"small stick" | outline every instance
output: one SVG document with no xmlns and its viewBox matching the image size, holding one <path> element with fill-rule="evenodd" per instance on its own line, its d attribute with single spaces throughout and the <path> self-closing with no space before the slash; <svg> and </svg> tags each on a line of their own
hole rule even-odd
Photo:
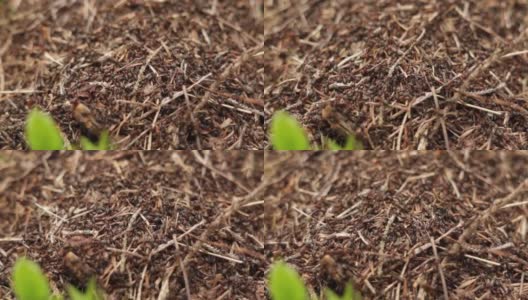
<svg viewBox="0 0 528 300">
<path fill-rule="evenodd" d="M 519 296 L 521 296 L 521 298 L 524 293 L 523 288 L 524 283 L 524 279 L 525 273 L 523 272 L 521 276 L 521 280 L 519 288 Z"/>
<path fill-rule="evenodd" d="M 160 47 L 153 51 L 147 58 L 145 63 L 140 69 L 135 85 L 134 85 L 132 94 L 135 94 L 137 91 L 139 87 L 140 82 L 143 80 L 145 70 L 150 63 L 152 59 L 156 56 L 163 47 L 161 45 Z"/>
<path fill-rule="evenodd" d="M 528 50 L 522 50 L 524 51 L 519 51 L 510 53 L 503 56 L 501 57 L 504 58 L 512 57 L 525 54 L 528 54 Z"/>
<path fill-rule="evenodd" d="M 43 93 L 42 91 L 34 90 L 25 89 L 21 89 L 19 90 L 6 90 L 0 91 L 0 95 L 17 94 L 28 94 L 39 93 Z"/>
<path fill-rule="evenodd" d="M 396 215 L 392 215 L 389 219 L 386 225 L 380 245 L 379 254 L 382 255 L 384 254 L 385 242 L 389 232 L 391 226 L 395 219 Z M 384 259 L 381 259 L 380 264 L 378 267 L 378 275 L 380 275 L 383 273 L 383 269 Z"/>
<path fill-rule="evenodd" d="M 431 236 L 430 239 L 433 251 L 435 258 L 436 264 L 437 262 L 438 270 L 440 275 L 443 291 L 445 300 L 448 300 L 449 298 L 448 289 L 447 291 L 447 286 L 444 274 L 442 268 L 442 261 L 441 263 L 438 255 L 437 250 L 435 243 L 435 241 Z"/>
<path fill-rule="evenodd" d="M 177 254 L 180 267 L 181 270 L 183 275 L 186 292 L 187 299 L 189 300 L 193 299 L 191 297 L 190 291 L 189 282 L 187 274 L 184 263 L 182 262 L 181 257 Z M 176 250 L 179 254 L 179 246 L 178 244 L 176 235 L 173 235 L 173 239 L 176 249 Z"/>
<path fill-rule="evenodd" d="M 220 176 L 233 183 L 244 190 L 245 191 L 249 193 L 251 191 L 241 183 L 233 178 L 233 177 L 230 173 L 229 175 L 219 170 L 214 167 L 209 163 L 201 156 L 200 156 L 196 150 L 193 150 L 192 153 L 198 162 L 208 169 L 212 172 Z"/>
<path fill-rule="evenodd" d="M 424 36 L 427 30 L 423 29 L 421 34 L 420 35 L 411 45 L 397 60 L 389 70 L 388 77 L 391 77 L 395 69 L 399 64 L 404 57 L 409 53 Z"/>
<path fill-rule="evenodd" d="M 246 62 L 252 57 L 251 53 L 256 50 L 260 50 L 263 46 L 259 46 L 259 47 L 251 49 L 245 52 L 232 63 L 227 67 L 225 69 L 209 88 L 199 102 L 195 107 L 192 114 L 196 114 L 209 100 L 212 91 L 216 91 L 220 84 L 226 81 L 226 80 L 232 73 Z"/>
<path fill-rule="evenodd" d="M 503 198 L 494 201 L 492 205 L 487 209 L 482 212 L 464 231 L 460 236 L 456 244 L 451 247 L 449 251 L 451 253 L 459 253 L 461 245 L 466 245 L 466 240 L 470 235 L 474 233 L 478 226 L 483 222 L 488 219 L 494 214 L 502 207 L 517 197 L 517 196 L 528 188 L 528 179 L 525 179 L 522 183 L 517 186 L 510 194 Z"/>
<path fill-rule="evenodd" d="M 0 242 L 22 242 L 23 240 L 23 238 L 19 237 L 8 237 L 6 238 L 0 238 Z"/>
<path fill-rule="evenodd" d="M 466 254 L 464 256 L 468 258 L 470 258 L 487 264 L 495 266 L 501 266 L 501 264 L 497 262 L 489 260 L 475 256 Z"/>
<path fill-rule="evenodd" d="M 446 147 L 446 150 L 450 150 L 448 137 L 447 133 L 447 129 L 445 121 L 445 111 L 443 111 L 442 118 L 441 116 L 440 121 L 444 138 Z M 431 90 L 434 100 L 435 106 L 437 111 L 440 112 L 439 102 L 438 101 L 438 97 L 436 93 L 436 91 L 434 87 L 432 87 Z"/>
<path fill-rule="evenodd" d="M 188 113 L 196 134 L 196 140 L 198 148 L 198 150 L 202 150 L 201 142 L 200 137 L 200 128 L 198 123 L 191 108 L 191 106 L 188 93 L 187 92 L 187 91 L 185 84 L 182 88 L 186 105 L 188 109 Z"/>
</svg>

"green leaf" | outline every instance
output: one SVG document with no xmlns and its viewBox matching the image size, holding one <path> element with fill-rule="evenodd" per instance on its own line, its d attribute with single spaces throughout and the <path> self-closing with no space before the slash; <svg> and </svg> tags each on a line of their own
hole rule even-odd
<svg viewBox="0 0 528 300">
<path fill-rule="evenodd" d="M 72 300 L 89 300 L 89 298 L 76 288 L 73 286 L 69 286 L 67 287 L 68 293 L 69 295 Z"/>
<path fill-rule="evenodd" d="M 298 273 L 293 269 L 289 267 L 283 262 L 278 262 L 274 264 L 271 270 L 269 278 L 269 287 L 273 300 L 307 300 L 307 292 L 303 282 L 300 277 Z"/>
<path fill-rule="evenodd" d="M 339 150 L 343 150 L 343 147 L 342 147 L 333 140 L 329 138 L 328 138 L 326 142 L 328 150 L 332 150 L 334 151 Z"/>
<path fill-rule="evenodd" d="M 327 300 L 361 300 L 361 296 L 358 292 L 354 290 L 353 286 L 350 283 L 346 285 L 345 290 L 342 296 L 339 296 L 331 290 L 327 288 L 325 291 L 326 296 Z"/>
<path fill-rule="evenodd" d="M 24 258 L 20 258 L 15 264 L 13 272 L 13 289 L 18 300 L 48 300 L 50 297 L 50 290 L 48 281 L 38 264 Z"/>
<path fill-rule="evenodd" d="M 110 150 L 112 149 L 108 131 L 106 131 L 106 130 L 102 132 L 99 141 L 99 149 L 102 150 Z"/>
<path fill-rule="evenodd" d="M 89 150 L 87 151 L 95 150 L 99 150 L 98 147 L 98 145 L 93 143 L 87 138 L 83 136 L 83 137 L 80 138 L 80 142 L 82 150 Z"/>
<path fill-rule="evenodd" d="M 305 131 L 296 119 L 286 112 L 282 111 L 275 113 L 271 121 L 270 136 L 273 147 L 276 150 L 310 150 L 311 148 L 307 135 Z"/>
<path fill-rule="evenodd" d="M 80 142 L 81 146 L 83 150 L 111 150 L 111 146 L 109 138 L 109 135 L 107 131 L 104 131 L 99 138 L 99 140 L 97 144 L 92 143 L 89 139 L 85 137 L 81 137 Z"/>
<path fill-rule="evenodd" d="M 326 148 L 329 150 L 334 150 L 332 151 L 341 150 L 362 150 L 363 148 L 362 144 L 358 141 L 356 140 L 354 136 L 348 136 L 345 146 L 343 147 L 333 140 L 329 138 L 326 139 Z"/>
<path fill-rule="evenodd" d="M 37 109 L 34 109 L 29 113 L 26 125 L 26 138 L 30 148 L 33 150 L 61 150 L 65 146 L 59 130 L 53 119 L 49 115 L 44 113 Z"/>
<path fill-rule="evenodd" d="M 67 288 L 69 295 L 72 300 L 103 300 L 103 299 L 100 293 L 97 288 L 96 284 L 95 279 L 92 278 L 89 282 L 87 286 L 86 290 L 84 293 L 73 286 L 68 286 Z"/>
<path fill-rule="evenodd" d="M 363 145 L 359 141 L 358 142 L 354 136 L 350 135 L 347 139 L 347 141 L 344 147 L 344 150 L 361 150 L 363 149 Z"/>
</svg>

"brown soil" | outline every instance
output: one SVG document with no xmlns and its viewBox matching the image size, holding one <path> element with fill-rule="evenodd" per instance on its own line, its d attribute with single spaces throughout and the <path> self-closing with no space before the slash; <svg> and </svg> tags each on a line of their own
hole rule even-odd
<svg viewBox="0 0 528 300">
<path fill-rule="evenodd" d="M 308 283 L 314 294 L 320 294 L 322 287 L 328 286 L 341 291 L 346 283 L 352 281 L 367 299 L 442 299 L 446 292 L 450 299 L 528 299 L 527 273 L 528 269 L 528 154 L 523 152 L 365 152 L 344 153 L 346 152 L 268 153 L 265 163 L 265 181 L 280 179 L 265 190 L 266 257 L 277 259 L 281 258 L 296 268 Z"/>
<path fill-rule="evenodd" d="M 265 29 L 265 110 L 267 122 L 274 111 L 284 109 L 294 114 L 308 129 L 314 141 L 319 141 L 321 135 L 342 139 L 347 132 L 356 134 L 368 149 L 528 149 L 528 3 L 523 0 L 439 0 L 423 1 L 415 0 L 395 1 L 299 0 L 266 1 Z M 334 112 L 322 118 L 322 111 L 328 105 Z"/>
<path fill-rule="evenodd" d="M 72 117 L 72 105 L 77 100 L 90 108 L 103 128 L 109 129 L 117 148 L 122 149 L 264 149 L 263 112 L 263 9 L 261 1 L 134 0 L 106 1 L 23 0 L 14 12 L 5 2 L 0 9 L 0 149 L 26 149 L 23 133 L 24 120 L 29 108 L 37 106 L 51 114 L 59 124 L 66 137 L 72 142 L 77 142 L 80 134 L 80 125 Z"/>
<path fill-rule="evenodd" d="M 56 289 L 62 290 L 67 282 L 82 286 L 93 274 L 111 299 L 187 299 L 187 293 L 194 299 L 264 299 L 264 276 L 266 259 L 263 255 L 262 202 L 255 196 L 263 174 L 263 152 L 233 152 L 130 152 L 85 154 L 80 152 L 30 153 L 0 152 L 0 299 L 12 299 L 9 276 L 13 264 L 17 257 L 25 255 L 40 263 Z"/>
</svg>

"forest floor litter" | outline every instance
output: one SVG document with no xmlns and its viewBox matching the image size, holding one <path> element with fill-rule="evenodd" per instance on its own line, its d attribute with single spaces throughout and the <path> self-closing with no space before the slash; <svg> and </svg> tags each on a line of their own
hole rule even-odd
<svg viewBox="0 0 528 300">
<path fill-rule="evenodd" d="M 343 140 L 349 134 L 355 134 L 368 149 L 401 150 L 450 149 L 528 149 L 528 2 L 521 0 L 440 0 L 422 1 L 416 0 L 394 1 L 300 0 L 267 1 L 264 23 L 265 37 L 265 61 L 266 65 L 264 95 L 267 128 L 272 114 L 279 110 L 285 110 L 293 114 L 308 129 L 313 140 L 318 142 L 322 136 Z"/>
<path fill-rule="evenodd" d="M 263 127 L 263 11 L 256 1 L 167 1 L 135 0 L 99 1 L 26 0 L 13 11 L 9 5 L 0 5 L 0 149 L 25 149 L 24 124 L 29 108 L 39 107 L 52 115 L 70 142 L 78 141 L 82 125 L 74 119 L 72 111 L 79 102 L 89 108 L 100 127 L 108 130 L 117 149 L 263 149 L 264 136 Z"/>
</svg>

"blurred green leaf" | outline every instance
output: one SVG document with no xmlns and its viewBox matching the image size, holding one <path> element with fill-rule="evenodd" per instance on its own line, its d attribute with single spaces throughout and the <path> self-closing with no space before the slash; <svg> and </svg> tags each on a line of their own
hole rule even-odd
<svg viewBox="0 0 528 300">
<path fill-rule="evenodd" d="M 44 113 L 37 109 L 33 109 L 28 116 L 26 127 L 26 138 L 31 150 L 63 150 L 64 144 L 60 131 L 52 118 L 48 114 Z"/>
<path fill-rule="evenodd" d="M 326 148 L 329 150 L 337 151 L 338 150 L 362 150 L 363 148 L 362 144 L 356 140 L 354 136 L 349 136 L 347 139 L 345 146 L 342 146 L 333 140 L 329 138 L 326 139 Z"/>
<path fill-rule="evenodd" d="M 346 143 L 344 147 L 344 150 L 363 150 L 363 146 L 354 136 L 350 135 L 347 139 Z"/>
<path fill-rule="evenodd" d="M 69 295 L 72 300 L 103 300 L 103 298 L 101 294 L 98 290 L 96 284 L 95 279 L 92 278 L 89 282 L 87 286 L 86 290 L 84 293 L 73 286 L 68 286 L 68 291 Z"/>
<path fill-rule="evenodd" d="M 18 300 L 48 300 L 50 297 L 50 291 L 49 284 L 47 279 L 38 265 L 38 264 L 24 258 L 20 258 L 15 264 L 13 274 L 13 289 Z"/>
<path fill-rule="evenodd" d="M 111 150 L 111 145 L 108 132 L 107 131 L 103 131 L 103 132 L 99 138 L 99 139 L 98 143 L 92 143 L 89 139 L 85 137 L 81 137 L 80 140 L 81 148 L 84 150 Z"/>
<path fill-rule="evenodd" d="M 72 300 L 88 300 L 90 299 L 86 297 L 86 295 L 73 286 L 69 286 L 67 287 L 68 293 L 69 295 Z"/>
<path fill-rule="evenodd" d="M 329 138 L 328 138 L 326 142 L 326 146 L 328 149 L 329 150 L 334 150 L 332 151 L 339 150 L 343 150 L 343 147 L 342 147 L 333 140 Z"/>
<path fill-rule="evenodd" d="M 361 300 L 361 296 L 358 292 L 354 290 L 353 286 L 349 283 L 345 288 L 345 290 L 342 296 L 340 296 L 335 293 L 331 290 L 326 288 L 325 292 L 327 299 L 328 300 Z"/>
<path fill-rule="evenodd" d="M 272 267 L 269 278 L 269 287 L 271 294 L 273 300 L 306 300 L 308 295 L 306 289 L 302 280 L 298 273 L 293 269 L 289 267 L 283 262 L 276 262 Z"/>
<path fill-rule="evenodd" d="M 270 136 L 273 147 L 276 150 L 310 150 L 311 148 L 307 135 L 305 131 L 296 119 L 286 112 L 280 111 L 273 116 L 271 123 Z"/>
</svg>

